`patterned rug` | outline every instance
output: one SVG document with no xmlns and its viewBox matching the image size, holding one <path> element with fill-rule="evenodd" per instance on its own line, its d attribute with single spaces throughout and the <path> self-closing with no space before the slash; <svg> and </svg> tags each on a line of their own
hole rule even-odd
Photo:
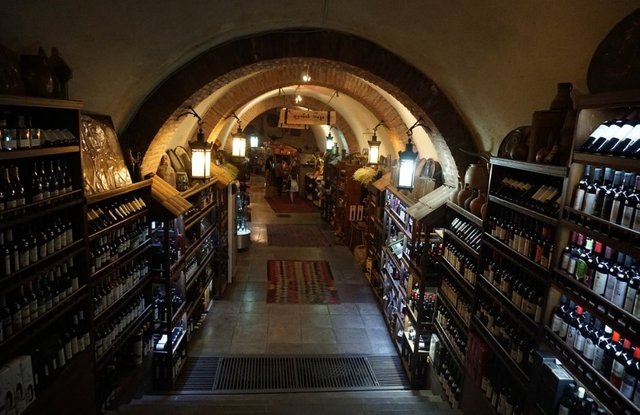
<svg viewBox="0 0 640 415">
<path fill-rule="evenodd" d="M 320 226 L 316 225 L 279 224 L 266 224 L 268 243 L 271 246 L 296 246 L 300 247 L 321 246 L 331 246 L 331 240 L 323 232 Z"/>
<path fill-rule="evenodd" d="M 265 199 L 273 210 L 277 213 L 315 213 L 319 212 L 319 208 L 310 201 L 302 198 L 299 195 L 294 198 L 294 203 L 291 202 L 289 194 L 288 193 L 280 196 L 266 196 Z"/>
<path fill-rule="evenodd" d="M 272 260 L 268 260 L 268 280 L 267 303 L 296 304 L 339 304 L 340 302 L 328 261 Z"/>
</svg>

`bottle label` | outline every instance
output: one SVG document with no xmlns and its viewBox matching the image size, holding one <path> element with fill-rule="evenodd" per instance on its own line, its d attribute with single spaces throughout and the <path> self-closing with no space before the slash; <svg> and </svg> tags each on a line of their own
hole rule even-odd
<svg viewBox="0 0 640 415">
<path fill-rule="evenodd" d="M 562 321 L 560 328 L 559 333 L 558 333 L 561 338 L 565 338 L 567 335 L 568 328 L 568 324 L 566 322 Z"/>
<path fill-rule="evenodd" d="M 593 291 L 597 294 L 600 295 L 604 295 L 606 286 L 607 278 L 608 274 L 603 272 L 597 271 L 593 287 Z"/>
<path fill-rule="evenodd" d="M 552 319 L 551 328 L 552 332 L 557 333 L 559 332 L 561 325 L 562 321 L 560 317 L 554 314 Z"/>
<path fill-rule="evenodd" d="M 589 361 L 593 360 L 595 354 L 596 346 L 594 342 L 590 339 L 587 339 L 585 343 L 583 354 L 585 359 Z"/>
<path fill-rule="evenodd" d="M 584 197 L 584 199 L 583 212 L 587 214 L 593 214 L 594 204 L 595 206 L 595 200 L 596 194 L 594 193 L 586 193 Z"/>
<path fill-rule="evenodd" d="M 638 407 L 640 407 L 640 387 L 637 387 L 635 393 L 634 392 L 633 403 Z"/>
<path fill-rule="evenodd" d="M 592 365 L 595 370 L 600 371 L 600 370 L 602 366 L 604 355 L 604 349 L 600 347 L 596 347 L 596 349 L 594 355 L 593 363 Z"/>
<path fill-rule="evenodd" d="M 579 259 L 576 263 L 575 270 L 575 278 L 581 281 L 585 278 L 587 268 L 587 264 L 583 259 Z"/>
<path fill-rule="evenodd" d="M 631 400 L 633 397 L 634 388 L 636 383 L 636 378 L 632 375 L 628 373 L 625 373 L 620 388 L 621 393 L 626 397 Z"/>
<path fill-rule="evenodd" d="M 578 351 L 582 351 L 584 350 L 585 342 L 585 337 L 580 334 L 582 333 L 578 332 L 575 339 L 574 348 Z"/>
<path fill-rule="evenodd" d="M 625 206 L 623 212 L 622 218 L 620 224 L 622 226 L 629 228 L 631 225 L 631 223 L 635 209 L 633 207 L 629 206 Z"/>
<path fill-rule="evenodd" d="M 612 302 L 617 306 L 622 308 L 624 304 L 628 283 L 626 280 L 616 280 L 615 286 L 612 298 Z"/>
<path fill-rule="evenodd" d="M 634 302 L 633 310 L 632 314 L 637 317 L 640 317 L 640 292 L 639 290 L 636 294 Z"/>
<path fill-rule="evenodd" d="M 618 200 L 614 200 L 613 204 L 612 205 L 609 221 L 613 223 L 618 223 L 617 220 L 621 202 Z"/>
<path fill-rule="evenodd" d="M 611 302 L 613 295 L 616 282 L 616 278 L 615 275 L 609 274 L 608 277 L 605 289 L 604 297 Z"/>
<path fill-rule="evenodd" d="M 583 203 L 585 194 L 585 190 L 583 189 L 578 188 L 576 191 L 573 207 L 573 209 L 577 210 L 581 210 L 582 208 Z"/>
</svg>

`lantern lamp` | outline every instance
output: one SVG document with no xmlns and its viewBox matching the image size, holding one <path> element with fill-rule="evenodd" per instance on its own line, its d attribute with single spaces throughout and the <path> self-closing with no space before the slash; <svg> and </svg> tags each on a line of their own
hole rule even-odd
<svg viewBox="0 0 640 415">
<path fill-rule="evenodd" d="M 397 188 L 403 190 L 413 190 L 414 185 L 415 165 L 417 159 L 418 153 L 413 151 L 412 134 L 413 129 L 420 125 L 424 126 L 419 119 L 407 132 L 407 142 L 405 151 L 399 152 L 399 161 Z"/>
<path fill-rule="evenodd" d="M 369 164 L 378 164 L 379 162 L 380 147 L 380 143 L 377 139 L 376 131 L 379 126 L 384 124 L 381 120 L 373 129 L 373 133 L 372 140 L 368 142 L 369 146 L 368 161 Z"/>
<path fill-rule="evenodd" d="M 191 176 L 194 179 L 209 179 L 211 176 L 211 145 L 206 141 L 201 126 L 198 132 L 196 141 L 190 143 L 191 151 L 191 163 L 192 167 Z"/>
<path fill-rule="evenodd" d="M 240 125 L 238 123 L 238 128 L 236 132 L 232 135 L 232 156 L 241 158 L 245 157 L 246 151 L 246 136 L 242 132 Z"/>
<path fill-rule="evenodd" d="M 250 148 L 254 149 L 258 147 L 259 145 L 259 140 L 257 135 L 254 134 L 249 137 L 250 139 Z"/>
<path fill-rule="evenodd" d="M 333 150 L 334 146 L 335 145 L 333 135 L 332 137 L 330 130 L 328 134 L 326 137 L 326 150 L 329 151 Z"/>
</svg>

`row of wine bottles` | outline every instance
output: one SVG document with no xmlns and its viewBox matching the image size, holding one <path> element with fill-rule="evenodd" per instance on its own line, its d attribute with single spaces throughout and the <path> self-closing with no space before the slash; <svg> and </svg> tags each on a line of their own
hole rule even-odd
<svg viewBox="0 0 640 415">
<path fill-rule="evenodd" d="M 444 278 L 440 287 L 440 289 L 442 296 L 446 297 L 449 302 L 454 308 L 463 321 L 469 326 L 472 314 L 472 301 L 464 295 L 461 289 L 456 285 L 446 278 Z"/>
<path fill-rule="evenodd" d="M 499 205 L 492 205 L 489 220 L 489 234 L 507 245 L 513 250 L 535 262 L 545 268 L 549 268 L 552 261 L 552 257 L 554 242 L 555 228 L 551 225 L 523 214 L 514 211 Z"/>
<path fill-rule="evenodd" d="M 471 284 L 475 286 L 477 270 L 476 261 L 462 248 L 458 246 L 455 242 L 447 241 L 444 245 L 443 257 L 451 266 L 454 269 L 467 281 Z"/>
<path fill-rule="evenodd" d="M 537 323 L 541 323 L 543 309 L 544 297 L 546 289 L 534 279 L 522 274 L 517 268 L 506 261 L 494 252 L 494 256 L 487 262 L 483 275 L 486 280 L 503 294 L 518 309 Z"/>
<path fill-rule="evenodd" d="M 579 182 L 575 193 L 572 207 L 587 214 L 601 218 L 610 222 L 633 230 L 640 231 L 640 214 L 637 213 L 640 208 L 640 176 L 634 173 L 617 170 L 608 167 L 603 170 L 599 167 L 593 168 L 589 165 L 585 165 L 582 178 Z"/>
<path fill-rule="evenodd" d="M 169 313 L 169 309 L 174 313 L 180 308 L 184 301 L 184 294 L 177 286 L 172 286 L 168 294 L 161 287 L 157 287 L 152 300 L 154 308 L 154 320 L 158 322 L 166 322 L 171 316 Z"/>
<path fill-rule="evenodd" d="M 133 215 L 146 209 L 146 205 L 143 199 L 138 196 L 127 196 L 117 201 L 113 201 L 104 204 L 92 205 L 87 211 L 87 216 L 89 228 L 92 232 L 96 232 L 113 225 Z"/>
<path fill-rule="evenodd" d="M 74 229 L 68 216 L 51 216 L 46 219 L 37 220 L 14 228 L 9 228 L 0 233 L 0 277 L 6 277 L 33 265 L 65 248 L 74 242 Z"/>
<path fill-rule="evenodd" d="M 631 343 L 638 339 L 622 339 L 619 333 L 592 316 L 579 305 L 563 296 L 554 311 L 550 324 L 551 331 L 555 333 L 566 342 L 567 347 L 574 350 L 578 354 L 626 397 L 631 400 L 640 408 L 640 387 L 638 382 L 640 375 L 640 347 Z"/>
<path fill-rule="evenodd" d="M 570 241 L 564 249 L 560 263 L 560 268 L 572 276 L 599 295 L 615 305 L 640 318 L 640 272 L 637 261 L 632 256 L 620 251 L 616 252 L 612 247 L 606 246 L 601 242 L 574 231 L 570 236 Z"/>
<path fill-rule="evenodd" d="M 66 194 L 74 190 L 73 182 L 70 175 L 66 159 L 33 161 L 30 171 L 30 181 L 25 181 L 21 176 L 19 165 L 0 165 L 1 172 L 0 179 L 0 213 L 24 206 L 29 203 L 35 203 Z"/>
<path fill-rule="evenodd" d="M 111 263 L 116 261 L 123 255 L 135 249 L 144 243 L 148 237 L 148 225 L 144 217 L 106 234 L 97 239 L 92 241 L 90 254 L 91 258 L 90 267 L 93 274 Z"/>
<path fill-rule="evenodd" d="M 455 348 L 459 356 L 464 356 L 466 352 L 467 342 L 467 337 L 465 332 L 458 325 L 449 311 L 441 304 L 438 304 L 436 311 L 435 319 L 439 326 L 444 330 L 445 334 L 454 348 Z"/>
<path fill-rule="evenodd" d="M 493 302 L 484 297 L 480 297 L 478 301 L 478 306 L 476 311 L 476 315 L 478 319 L 517 365 L 526 373 L 530 373 L 533 363 L 533 353 L 535 349 L 535 342 L 529 337 L 531 333 L 527 333 L 523 326 L 515 323 L 504 311 L 499 304 Z"/>
<path fill-rule="evenodd" d="M 39 278 L 29 280 L 14 290 L 8 301 L 5 293 L 0 293 L 0 342 L 10 338 L 46 314 L 60 303 L 79 289 L 79 279 L 77 271 L 74 267 L 72 258 L 42 273 Z"/>
<path fill-rule="evenodd" d="M 592 397 L 588 396 L 584 387 L 578 386 L 574 383 L 570 383 L 566 387 L 560 400 L 556 414 L 559 415 L 604 415 L 608 413 L 605 408 L 598 406 Z"/>
<path fill-rule="evenodd" d="M 633 113 L 623 118 L 608 120 L 599 125 L 589 136 L 579 148 L 580 152 L 612 155 L 630 157 L 636 157 L 640 156 L 640 123 L 635 114 L 638 113 Z"/>
<path fill-rule="evenodd" d="M 33 124 L 32 117 L 28 115 L 20 114 L 16 114 L 12 112 L 5 112 L 0 115 L 0 151 L 12 151 L 43 147 L 77 144 L 79 140 L 67 129 L 48 129 L 40 128 Z"/>
<path fill-rule="evenodd" d="M 109 352 L 111 348 L 119 339 L 120 334 L 139 317 L 144 313 L 146 302 L 142 294 L 131 301 L 128 306 L 96 330 L 95 341 L 95 352 L 96 360 L 98 360 L 104 355 Z"/>
<path fill-rule="evenodd" d="M 91 346 L 90 330 L 90 323 L 85 317 L 84 310 L 80 308 L 61 319 L 55 324 L 55 330 L 51 331 L 52 335 L 39 340 L 32 352 L 32 367 L 35 387 L 36 391 L 40 392 L 55 380 L 56 376 L 79 354 Z"/>
<path fill-rule="evenodd" d="M 460 217 L 456 217 L 449 223 L 448 229 L 465 242 L 470 247 L 478 253 L 480 247 L 482 234 L 482 228 L 478 226 L 474 223 Z"/>
<path fill-rule="evenodd" d="M 514 388 L 514 382 L 510 374 L 498 359 L 493 355 L 489 355 L 481 373 L 481 381 L 480 388 L 485 397 L 496 412 L 496 413 L 506 415 L 520 415 L 524 414 L 525 402 L 525 397 L 522 392 Z"/>
<path fill-rule="evenodd" d="M 144 259 L 138 259 L 116 270 L 109 276 L 103 279 L 100 284 L 96 285 L 93 290 L 94 314 L 96 316 L 100 314 L 118 301 L 142 280 L 148 276 L 149 272 L 148 260 Z"/>
<path fill-rule="evenodd" d="M 434 370 L 442 387 L 445 397 L 453 409 L 459 409 L 461 394 L 461 387 L 464 376 L 463 372 L 457 363 L 450 351 L 438 341 L 434 353 Z"/>
<path fill-rule="evenodd" d="M 491 194 L 518 205 L 552 217 L 557 216 L 562 197 L 562 180 L 552 178 L 548 176 L 532 177 L 530 175 L 525 179 L 517 179 L 506 176 L 491 189 Z"/>
</svg>

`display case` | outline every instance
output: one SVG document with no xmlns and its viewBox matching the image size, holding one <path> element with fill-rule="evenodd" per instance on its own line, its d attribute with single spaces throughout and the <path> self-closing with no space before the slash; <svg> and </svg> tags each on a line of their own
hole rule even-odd
<svg viewBox="0 0 640 415">
<path fill-rule="evenodd" d="M 640 348 L 640 304 L 638 270 L 640 231 L 637 199 L 640 191 L 640 172 L 637 149 L 640 145 L 640 128 L 632 121 L 640 106 L 640 91 L 622 91 L 615 93 L 601 94 L 579 97 L 577 101 L 578 112 L 566 200 L 562 205 L 557 237 L 556 258 L 551 262 L 553 279 L 544 319 L 546 326 L 543 333 L 546 345 L 560 360 L 579 383 L 583 385 L 610 411 L 617 414 L 636 414 L 640 412 L 640 388 L 633 384 L 631 370 L 638 358 L 633 357 L 632 348 Z M 600 359 L 600 343 L 585 342 L 583 333 L 602 335 L 609 348 L 619 355 L 628 356 L 628 363 L 620 359 Z M 607 133 L 609 125 L 618 133 Z"/>
<path fill-rule="evenodd" d="M 4 380 L 13 369 L 13 378 L 22 380 L 12 383 L 16 398 L 7 412 L 24 411 L 27 415 L 66 410 L 89 414 L 94 412 L 94 347 L 90 333 L 91 293 L 87 259 L 83 181 L 79 143 L 79 111 L 82 105 L 78 102 L 0 95 L 0 243 L 3 259 L 0 271 L 0 312 L 2 316 L 0 335 L 0 366 Z"/>
<path fill-rule="evenodd" d="M 93 301 L 93 323 L 95 343 L 97 411 L 104 414 L 115 399 L 120 379 L 128 376 L 131 368 L 142 364 L 142 344 L 150 336 L 148 323 L 152 314 L 151 293 L 151 277 L 149 257 L 150 241 L 149 212 L 147 204 L 150 197 L 150 180 L 122 188 L 87 197 L 86 218 L 88 232 L 90 279 Z M 133 357 L 131 351 L 132 346 L 138 348 L 140 354 Z"/>
<path fill-rule="evenodd" d="M 250 212 L 249 208 L 250 200 L 248 189 L 246 185 L 241 185 L 238 191 L 235 195 L 236 201 L 235 205 L 236 207 L 236 225 L 235 230 L 237 237 L 237 250 L 243 250 L 248 249 L 251 241 L 250 219 Z"/>
</svg>

